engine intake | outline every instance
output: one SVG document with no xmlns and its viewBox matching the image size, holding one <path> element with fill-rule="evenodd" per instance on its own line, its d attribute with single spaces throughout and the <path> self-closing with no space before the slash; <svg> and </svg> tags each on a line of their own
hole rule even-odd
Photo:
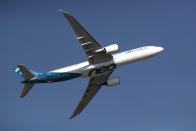
<svg viewBox="0 0 196 131">
<path fill-rule="evenodd" d="M 104 47 L 104 48 L 96 50 L 95 53 L 105 52 L 107 54 L 113 54 L 118 52 L 119 50 L 118 45 L 116 44 L 112 44 L 112 45 Z"/>
<path fill-rule="evenodd" d="M 117 77 L 113 77 L 115 78 L 108 79 L 106 83 L 107 86 L 111 87 L 117 85 L 121 84 L 120 83 L 120 79 Z"/>
<path fill-rule="evenodd" d="M 118 52 L 119 51 L 118 44 L 112 44 L 112 45 L 104 47 L 106 54 L 113 54 Z"/>
</svg>

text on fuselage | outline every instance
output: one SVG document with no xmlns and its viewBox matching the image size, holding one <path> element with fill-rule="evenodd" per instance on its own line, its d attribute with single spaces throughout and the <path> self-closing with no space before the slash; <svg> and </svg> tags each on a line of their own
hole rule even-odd
<svg viewBox="0 0 196 131">
<path fill-rule="evenodd" d="M 93 76 L 97 74 L 103 73 L 107 71 L 110 71 L 116 68 L 116 64 L 110 64 L 112 65 L 104 66 L 103 66 L 99 68 L 97 68 L 90 70 L 88 76 Z"/>
</svg>

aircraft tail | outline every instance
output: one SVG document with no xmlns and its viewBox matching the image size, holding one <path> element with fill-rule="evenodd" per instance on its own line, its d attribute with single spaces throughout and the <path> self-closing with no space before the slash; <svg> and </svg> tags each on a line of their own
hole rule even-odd
<svg viewBox="0 0 196 131">
<path fill-rule="evenodd" d="M 36 74 L 36 72 L 30 71 L 23 65 L 19 64 L 17 66 L 19 67 L 14 70 L 14 71 L 20 75 L 18 76 L 25 78 L 23 79 L 28 80 L 34 78 Z M 21 98 L 27 95 L 29 91 L 30 91 L 34 84 L 35 83 L 25 83 L 21 96 Z"/>
<path fill-rule="evenodd" d="M 25 83 L 21 96 L 21 98 L 22 98 L 27 95 L 32 88 L 34 84 L 35 83 Z"/>
<path fill-rule="evenodd" d="M 27 78 L 24 78 L 24 76 L 21 70 L 25 71 L 25 72 L 31 72 L 27 74 L 33 74 L 34 76 L 38 76 L 40 73 L 31 70 L 29 70 L 24 65 L 19 64 L 17 65 L 18 67 L 14 68 L 14 70 L 21 78 L 27 79 Z M 19 68 L 20 67 L 20 68 Z"/>
<path fill-rule="evenodd" d="M 19 64 L 17 65 L 20 70 L 22 75 L 23 75 L 24 79 L 26 80 L 33 79 L 31 78 L 35 77 L 35 75 L 33 75 L 33 73 L 28 70 L 24 65 Z"/>
</svg>

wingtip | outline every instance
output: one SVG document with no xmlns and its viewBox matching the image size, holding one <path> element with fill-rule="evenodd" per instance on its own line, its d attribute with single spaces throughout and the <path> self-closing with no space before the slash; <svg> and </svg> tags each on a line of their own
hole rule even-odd
<svg viewBox="0 0 196 131">
<path fill-rule="evenodd" d="M 74 114 L 68 119 L 72 119 L 77 115 Z"/>
<path fill-rule="evenodd" d="M 59 10 L 63 15 L 67 16 L 71 16 L 69 13 L 64 11 L 65 10 L 60 9 Z"/>
<path fill-rule="evenodd" d="M 25 97 L 23 96 L 22 94 L 20 97 L 21 99 Z"/>
<path fill-rule="evenodd" d="M 23 91 L 20 96 L 20 98 L 24 98 L 26 96 Z"/>
<path fill-rule="evenodd" d="M 64 11 L 61 9 L 58 10 L 63 13 Z"/>
</svg>

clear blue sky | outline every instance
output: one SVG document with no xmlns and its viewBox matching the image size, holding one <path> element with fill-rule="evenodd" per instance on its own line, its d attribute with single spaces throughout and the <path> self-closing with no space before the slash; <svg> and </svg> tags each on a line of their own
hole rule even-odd
<svg viewBox="0 0 196 131">
<path fill-rule="evenodd" d="M 1 65 L 0 108 L 0 131 L 10 131 L 14 130 L 23 131 L 55 131 L 59 130 L 74 131 L 78 130 L 93 131 L 117 131 L 121 130 L 128 131 L 196 131 L 196 56 L 195 52 L 196 46 L 196 2 L 193 0 L 165 0 L 161 1 L 157 0 L 126 0 L 112 1 L 96 0 L 63 0 L 59 1 L 23 0 L 0 0 L 0 51 Z M 23 86 L 20 82 L 21 80 L 11 69 L 18 64 L 23 64 L 30 69 L 40 72 L 44 72 L 85 61 L 87 60 L 85 54 L 79 44 L 72 29 L 66 20 L 57 9 L 61 8 L 73 15 L 94 37 L 99 42 L 104 46 L 114 43 L 118 43 L 121 51 L 148 45 L 162 46 L 166 49 L 160 55 L 148 60 L 123 67 L 115 71 L 111 76 L 120 76 L 121 81 L 121 85 L 111 88 L 103 87 L 83 112 L 73 120 L 68 119 L 74 110 L 85 90 L 88 83 L 88 79 L 76 79 L 59 83 L 47 84 L 37 84 L 32 90 L 28 96 L 23 99 L 19 99 Z"/>
</svg>

